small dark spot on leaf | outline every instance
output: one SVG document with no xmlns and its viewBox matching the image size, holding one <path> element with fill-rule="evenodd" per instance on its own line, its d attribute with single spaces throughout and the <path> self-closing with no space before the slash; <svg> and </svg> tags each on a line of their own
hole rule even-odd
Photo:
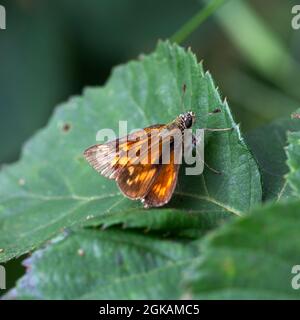
<svg viewBox="0 0 300 320">
<path fill-rule="evenodd" d="M 63 132 L 67 132 L 71 129 L 71 125 L 69 123 L 65 123 L 62 128 Z"/>
<path fill-rule="evenodd" d="M 211 115 L 218 113 L 222 112 L 221 111 L 221 109 L 219 108 L 214 109 L 212 112 L 208 113 Z"/>
</svg>

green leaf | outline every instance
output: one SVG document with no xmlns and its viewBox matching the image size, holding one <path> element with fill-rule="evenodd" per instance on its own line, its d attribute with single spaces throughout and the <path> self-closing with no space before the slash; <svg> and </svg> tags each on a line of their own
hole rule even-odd
<svg viewBox="0 0 300 320">
<path fill-rule="evenodd" d="M 18 282 L 17 287 L 8 294 L 5 298 L 22 299 L 172 299 L 179 298 L 182 293 L 180 282 L 182 269 L 187 267 L 197 250 L 196 245 L 176 242 L 172 240 L 161 240 L 149 235 L 143 235 L 117 230 L 98 231 L 94 230 L 82 230 L 67 236 L 65 240 L 56 241 L 45 249 L 37 251 L 29 258 L 24 263 L 27 268 L 27 272 Z"/>
<path fill-rule="evenodd" d="M 300 132 L 289 132 L 288 135 L 288 140 L 289 144 L 287 148 L 286 149 L 288 159 L 287 163 L 289 167 L 290 170 L 286 177 L 287 181 L 290 186 L 294 191 L 294 192 L 299 198 L 300 192 Z"/>
<path fill-rule="evenodd" d="M 296 131 L 300 130 L 300 121 L 297 119 L 293 119 L 283 118 L 260 128 L 254 130 L 247 135 L 247 141 L 259 165 L 262 177 L 263 189 L 263 200 L 278 200 L 291 198 L 292 194 L 290 186 L 288 185 L 284 176 L 288 172 L 288 168 L 286 164 L 286 155 L 283 148 L 287 145 L 287 131 Z"/>
<path fill-rule="evenodd" d="M 300 202 L 272 204 L 258 210 L 247 216 L 225 225 L 202 243 L 201 257 L 195 261 L 186 276 L 185 282 L 189 292 L 193 298 L 202 299 L 300 299 L 299 290 L 293 289 L 291 282 L 295 274 L 291 273 L 293 266 L 300 264 L 300 244 L 299 240 L 300 220 Z"/>
<path fill-rule="evenodd" d="M 154 224 L 157 230 L 166 228 L 166 221 L 173 221 L 169 228 L 180 229 L 191 226 L 204 231 L 221 223 L 224 219 L 234 215 L 241 215 L 261 200 L 260 177 L 257 166 L 243 140 L 237 126 L 234 131 L 213 133 L 206 136 L 206 160 L 209 165 L 222 171 L 223 175 L 216 175 L 206 170 L 202 176 L 180 176 L 178 187 L 171 202 L 164 209 L 142 210 L 140 203 L 128 200 L 119 191 L 115 182 L 100 176 L 87 164 L 82 154 L 87 147 L 94 144 L 97 131 L 103 128 L 110 128 L 118 132 L 118 120 L 128 120 L 128 129 L 143 127 L 158 123 L 165 123 L 175 118 L 182 110 L 181 96 L 183 83 L 187 85 L 185 103 L 197 116 L 196 128 L 209 127 L 218 128 L 235 126 L 227 103 L 222 101 L 209 73 L 204 73 L 192 52 L 163 41 L 151 55 L 142 57 L 137 61 L 115 68 L 107 84 L 102 88 L 86 89 L 82 97 L 76 97 L 56 109 L 47 127 L 34 136 L 24 147 L 21 160 L 16 164 L 3 168 L 0 177 L 0 249 L 0 263 L 40 247 L 46 241 L 56 236 L 65 228 L 85 225 L 93 217 L 101 217 L 98 223 L 105 223 L 105 216 L 111 224 L 113 214 L 114 223 L 128 223 L 126 212 L 132 217 L 132 213 L 137 209 L 135 225 L 146 228 Z M 216 108 L 221 108 L 223 112 L 213 115 L 207 114 Z M 177 217 L 184 214 L 183 223 L 173 219 L 174 213 Z"/>
</svg>

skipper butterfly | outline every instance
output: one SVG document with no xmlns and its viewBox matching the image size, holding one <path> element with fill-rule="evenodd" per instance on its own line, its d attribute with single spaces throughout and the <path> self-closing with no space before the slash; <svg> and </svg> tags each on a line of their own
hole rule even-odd
<svg viewBox="0 0 300 320">
<path fill-rule="evenodd" d="M 184 134 L 184 130 L 191 128 L 195 120 L 195 114 L 192 112 L 187 112 L 178 116 L 175 120 L 168 124 L 160 125 L 154 125 L 135 132 L 125 137 L 103 144 L 98 144 L 90 147 L 84 152 L 84 156 L 93 168 L 105 177 L 116 180 L 118 186 L 123 194 L 127 197 L 134 200 L 141 200 L 145 208 L 162 206 L 169 202 L 176 186 L 180 161 L 182 157 L 182 138 Z M 168 161 L 163 161 L 164 150 L 168 149 L 167 155 Z"/>
</svg>

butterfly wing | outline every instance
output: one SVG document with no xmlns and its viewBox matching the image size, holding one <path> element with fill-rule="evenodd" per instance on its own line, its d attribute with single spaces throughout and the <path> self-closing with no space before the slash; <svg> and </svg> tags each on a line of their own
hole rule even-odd
<svg viewBox="0 0 300 320">
<path fill-rule="evenodd" d="M 157 159 L 159 159 L 159 148 L 153 148 L 156 152 L 148 152 L 150 147 L 149 138 L 154 131 L 157 135 L 166 125 L 155 125 L 135 132 L 123 138 L 112 141 L 105 144 L 101 144 L 95 145 L 87 149 L 84 153 L 87 160 L 94 169 L 104 176 L 116 180 L 121 191 L 128 197 L 132 199 L 142 199 L 148 191 L 158 172 L 159 167 Z M 151 155 L 154 161 L 150 161 L 149 156 Z"/>
<path fill-rule="evenodd" d="M 104 144 L 99 144 L 92 146 L 85 150 L 84 155 L 86 159 L 94 169 L 104 176 L 111 179 L 116 179 L 120 173 L 129 163 L 133 163 L 135 159 L 131 159 L 133 154 L 138 154 L 140 149 L 148 149 L 148 143 L 149 135 L 152 129 L 160 130 L 164 128 L 164 125 L 153 125 L 155 126 L 148 127 L 142 130 L 139 130 L 122 138 L 114 140 Z M 129 157 L 130 154 L 131 160 Z"/>
<path fill-rule="evenodd" d="M 129 165 L 124 168 L 121 173 L 116 180 L 118 185 L 120 189 L 124 194 L 126 196 L 131 199 L 141 199 L 145 197 L 156 178 L 159 172 L 159 164 L 136 164 L 134 165 Z"/>
<path fill-rule="evenodd" d="M 180 165 L 176 163 L 175 158 L 180 156 L 180 149 L 172 148 L 170 156 L 170 164 L 163 164 L 160 166 L 159 173 L 156 178 L 146 196 L 142 201 L 145 208 L 154 207 L 158 207 L 168 203 L 171 198 L 176 186 L 177 182 L 178 173 Z"/>
<path fill-rule="evenodd" d="M 175 126 L 162 126 L 151 138 L 151 143 L 148 144 L 148 149 L 144 147 L 139 156 L 140 164 L 133 164 L 129 161 L 128 165 L 122 170 L 117 180 L 119 187 L 126 196 L 132 199 L 141 199 L 145 207 L 154 207 L 161 206 L 169 201 L 175 189 L 177 180 L 179 165 L 182 155 L 182 132 Z M 163 152 L 167 156 L 163 158 Z"/>
</svg>

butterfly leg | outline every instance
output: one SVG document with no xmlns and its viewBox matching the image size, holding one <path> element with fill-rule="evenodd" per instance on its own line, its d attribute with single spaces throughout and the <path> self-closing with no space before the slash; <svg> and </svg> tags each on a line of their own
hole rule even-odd
<svg viewBox="0 0 300 320">
<path fill-rule="evenodd" d="M 235 129 L 234 127 L 231 127 L 227 128 L 203 128 L 203 130 L 211 132 L 218 132 L 231 131 Z"/>
<path fill-rule="evenodd" d="M 222 172 L 215 169 L 210 166 L 202 159 L 200 160 L 204 162 L 202 163 L 210 170 L 214 173 L 220 175 L 222 174 Z M 197 144 L 197 139 L 195 135 L 193 133 L 192 138 L 192 143 L 193 149 L 195 149 Z"/>
</svg>

